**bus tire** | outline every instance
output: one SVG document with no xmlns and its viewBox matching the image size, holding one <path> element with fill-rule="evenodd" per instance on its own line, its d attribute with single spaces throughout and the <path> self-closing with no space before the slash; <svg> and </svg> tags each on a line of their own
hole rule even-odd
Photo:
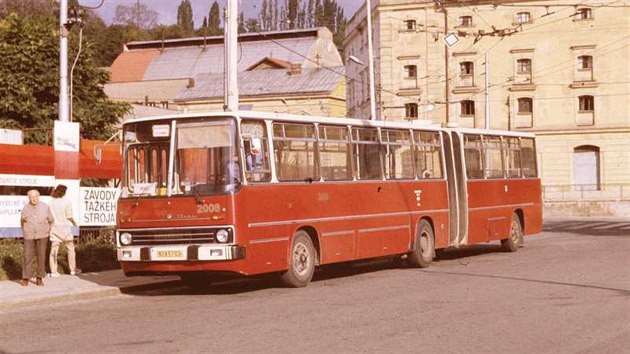
<svg viewBox="0 0 630 354">
<path fill-rule="evenodd" d="M 287 271 L 282 274 L 280 279 L 285 286 L 298 288 L 306 286 L 311 280 L 313 276 L 316 262 L 316 253 L 311 239 L 306 231 L 298 231 L 293 238 L 289 256 L 289 266 Z"/>
<path fill-rule="evenodd" d="M 407 261 L 410 266 L 415 267 L 424 268 L 428 267 L 435 257 L 435 253 L 434 232 L 429 222 L 425 220 L 421 220 L 419 224 L 413 251 L 409 255 Z"/>
<path fill-rule="evenodd" d="M 523 244 L 523 237 L 522 226 L 519 217 L 515 213 L 512 215 L 512 219 L 508 239 L 501 239 L 501 245 L 504 251 L 509 252 L 517 252 L 519 245 Z"/>
<path fill-rule="evenodd" d="M 212 283 L 213 278 L 209 273 L 201 272 L 190 272 L 186 273 L 181 273 L 179 276 L 183 283 L 187 286 L 194 289 L 205 289 L 209 287 Z"/>
</svg>

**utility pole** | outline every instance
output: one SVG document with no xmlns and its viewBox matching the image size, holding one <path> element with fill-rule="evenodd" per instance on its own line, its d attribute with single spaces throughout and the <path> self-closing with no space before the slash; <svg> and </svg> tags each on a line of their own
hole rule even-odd
<svg viewBox="0 0 630 354">
<path fill-rule="evenodd" d="M 445 106 L 446 124 L 450 124 L 450 103 L 449 94 L 450 88 L 449 67 L 448 60 L 449 55 L 448 44 L 444 43 L 444 54 L 445 76 Z M 446 36 L 448 32 L 448 17 L 446 8 L 441 4 L 444 17 L 444 35 Z"/>
<path fill-rule="evenodd" d="M 60 62 L 59 72 L 60 76 L 59 86 L 60 88 L 59 99 L 59 114 L 58 119 L 62 122 L 69 122 L 69 103 L 68 80 L 68 30 L 66 26 L 67 22 L 68 8 L 68 0 L 60 0 L 59 21 L 60 50 L 59 54 Z"/>
<path fill-rule="evenodd" d="M 239 102 L 239 95 L 237 79 L 237 45 L 238 37 L 237 30 L 238 0 L 228 0 L 225 18 L 224 43 L 225 57 L 225 71 L 224 75 L 225 79 L 224 88 L 224 107 L 225 111 L 229 111 L 234 112 L 238 110 Z"/>
<path fill-rule="evenodd" d="M 485 54 L 485 111 L 484 122 L 485 120 L 484 128 L 486 129 L 490 129 L 490 111 L 489 88 L 489 76 L 490 72 L 489 65 L 489 56 L 487 51 Z"/>
<path fill-rule="evenodd" d="M 376 120 L 376 102 L 375 91 L 374 68 L 373 43 L 372 35 L 371 2 L 370 0 L 366 0 L 367 14 L 367 24 L 368 46 L 368 60 L 369 82 L 370 106 L 370 120 Z"/>
</svg>

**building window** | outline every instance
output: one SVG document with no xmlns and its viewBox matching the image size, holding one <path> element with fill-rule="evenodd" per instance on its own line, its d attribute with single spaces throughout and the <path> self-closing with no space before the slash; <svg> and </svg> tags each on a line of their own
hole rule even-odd
<svg viewBox="0 0 630 354">
<path fill-rule="evenodd" d="M 472 27 L 473 25 L 473 20 L 472 16 L 460 16 L 459 19 L 459 26 L 464 27 Z"/>
<path fill-rule="evenodd" d="M 520 74 L 528 74 L 532 72 L 532 60 L 530 59 L 518 59 L 517 62 L 517 73 Z"/>
<path fill-rule="evenodd" d="M 532 114 L 533 112 L 533 102 L 532 98 L 518 98 L 518 113 L 521 114 Z"/>
<path fill-rule="evenodd" d="M 531 16 L 529 12 L 520 12 L 516 14 L 516 22 L 519 23 L 530 23 L 531 21 Z"/>
<path fill-rule="evenodd" d="M 578 56 L 578 70 L 588 71 L 592 70 L 593 66 L 593 57 L 589 55 Z"/>
<path fill-rule="evenodd" d="M 461 101 L 460 105 L 461 109 L 461 116 L 474 116 L 475 114 L 475 102 L 471 100 L 463 100 L 465 101 Z"/>
<path fill-rule="evenodd" d="M 418 104 L 416 103 L 409 103 L 405 104 L 405 118 L 408 119 L 414 119 L 418 118 Z"/>
<path fill-rule="evenodd" d="M 594 110 L 594 97 L 589 95 L 583 95 L 585 96 L 580 96 L 578 97 L 579 101 L 579 112 L 582 113 L 586 113 L 593 112 Z"/>
<path fill-rule="evenodd" d="M 600 151 L 598 147 L 589 145 L 582 145 L 584 146 L 579 146 L 574 149 L 574 190 L 581 191 L 593 191 L 601 189 L 600 178 Z"/>
<path fill-rule="evenodd" d="M 405 29 L 411 31 L 416 30 L 416 21 L 414 20 L 405 20 L 404 23 Z"/>
<path fill-rule="evenodd" d="M 592 10 L 589 8 L 581 8 L 577 10 L 575 15 L 575 19 L 579 21 L 580 20 L 585 20 L 592 19 L 593 17 Z"/>
<path fill-rule="evenodd" d="M 404 78 L 407 79 L 412 79 L 417 77 L 417 69 L 416 65 L 405 65 L 404 68 Z"/>
<path fill-rule="evenodd" d="M 473 75 L 474 67 L 474 63 L 472 62 L 461 62 L 460 65 L 460 75 Z"/>
</svg>

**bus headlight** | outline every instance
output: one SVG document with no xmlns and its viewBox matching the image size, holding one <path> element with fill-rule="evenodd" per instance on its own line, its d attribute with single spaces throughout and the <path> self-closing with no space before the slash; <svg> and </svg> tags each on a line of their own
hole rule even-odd
<svg viewBox="0 0 630 354">
<path fill-rule="evenodd" d="M 228 241 L 229 235 L 228 231 L 224 229 L 222 229 L 218 231 L 216 235 L 216 240 L 221 243 L 224 243 Z"/>
<path fill-rule="evenodd" d="M 132 241 L 132 236 L 130 233 L 126 232 L 120 234 L 119 239 L 121 244 L 127 246 L 125 245 L 130 245 Z"/>
</svg>

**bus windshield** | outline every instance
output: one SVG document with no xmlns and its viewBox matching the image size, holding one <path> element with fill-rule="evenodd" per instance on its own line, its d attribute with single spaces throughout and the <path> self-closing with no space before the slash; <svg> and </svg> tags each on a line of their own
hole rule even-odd
<svg viewBox="0 0 630 354">
<path fill-rule="evenodd" d="M 236 143 L 236 125 L 235 120 L 228 118 L 222 118 L 217 120 L 197 122 L 177 123 L 176 146 L 175 187 L 174 194 L 183 193 L 207 194 L 222 193 L 230 190 L 236 185 L 240 184 L 242 179 L 238 151 Z"/>
<path fill-rule="evenodd" d="M 215 194 L 229 192 L 242 181 L 239 156 L 236 141 L 236 121 L 231 118 L 216 118 L 212 120 L 179 121 L 174 124 L 170 121 L 155 121 L 127 124 L 124 129 L 125 157 L 125 177 L 123 181 L 123 196 L 166 196 L 170 177 L 171 195 L 184 194 Z M 175 142 L 175 149 L 171 149 L 171 142 Z M 171 136 L 173 127 L 175 128 L 175 136 Z M 171 151 L 176 153 L 170 158 Z M 168 163 L 173 163 L 172 168 Z"/>
</svg>

